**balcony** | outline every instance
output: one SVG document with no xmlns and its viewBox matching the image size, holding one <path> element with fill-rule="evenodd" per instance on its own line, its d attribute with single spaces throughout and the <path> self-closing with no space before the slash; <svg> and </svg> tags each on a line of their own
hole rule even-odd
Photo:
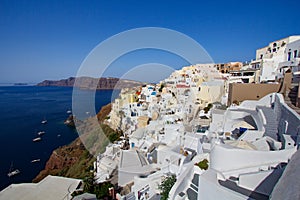
<svg viewBox="0 0 300 200">
<path fill-rule="evenodd" d="M 293 66 L 298 66 L 300 63 L 300 57 L 295 57 L 297 58 L 293 58 L 289 61 L 287 61 L 279 63 L 279 68 Z"/>
</svg>

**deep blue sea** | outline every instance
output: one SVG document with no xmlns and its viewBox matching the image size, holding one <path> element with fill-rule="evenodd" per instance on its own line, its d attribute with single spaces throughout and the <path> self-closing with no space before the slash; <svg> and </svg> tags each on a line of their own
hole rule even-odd
<svg viewBox="0 0 300 200">
<path fill-rule="evenodd" d="M 68 144 L 78 137 L 76 130 L 66 126 L 63 122 L 70 115 L 66 112 L 72 108 L 72 88 L 66 87 L 48 87 L 26 86 L 2 86 L 0 89 L 0 175 L 0 190 L 13 183 L 30 182 L 44 167 L 53 150 L 61 146 Z M 102 90 L 96 92 L 95 111 L 98 111 L 104 105 L 111 102 L 112 90 Z M 11 167 L 11 163 L 14 169 L 19 169 L 21 173 L 10 178 L 7 175 Z M 42 136 L 42 140 L 38 142 L 33 142 L 32 139 L 36 137 L 39 131 L 47 132 Z M 48 124 L 40 124 L 43 119 L 47 120 Z M 30 162 L 35 159 L 40 159 L 40 162 L 32 163 Z M 93 91 L 84 91 L 87 93 Z"/>
</svg>

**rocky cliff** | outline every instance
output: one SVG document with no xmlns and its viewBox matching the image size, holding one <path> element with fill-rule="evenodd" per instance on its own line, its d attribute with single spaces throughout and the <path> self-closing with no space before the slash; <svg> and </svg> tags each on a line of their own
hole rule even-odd
<svg viewBox="0 0 300 200">
<path fill-rule="evenodd" d="M 46 164 L 45 169 L 41 171 L 33 181 L 34 182 L 38 182 L 48 175 L 53 175 L 69 177 L 76 178 L 84 178 L 88 174 L 90 169 L 93 165 L 95 158 L 89 154 L 82 143 L 78 137 L 77 139 L 70 144 L 59 148 L 54 150 Z"/>
<path fill-rule="evenodd" d="M 109 113 L 111 110 L 111 105 L 109 104 L 102 107 L 100 111 L 96 116 L 100 124 L 94 125 L 95 121 L 88 121 L 83 125 L 89 127 L 88 131 L 82 135 L 70 144 L 58 148 L 54 150 L 46 164 L 45 169 L 41 171 L 33 181 L 33 182 L 37 182 L 41 180 L 48 175 L 55 175 L 74 178 L 79 178 L 81 179 L 88 176 L 92 168 L 93 170 L 93 162 L 95 161 L 95 157 L 90 154 L 96 155 L 100 152 L 104 152 L 105 148 L 109 141 L 107 140 L 113 141 L 119 139 L 120 133 L 116 132 L 106 125 L 101 123 Z M 108 139 L 102 138 L 104 133 Z M 89 151 L 85 148 L 88 147 Z M 101 127 L 101 130 L 98 128 Z"/>
<path fill-rule="evenodd" d="M 98 78 L 84 77 L 77 77 L 79 78 L 69 77 L 71 78 L 54 81 L 56 80 L 46 80 L 42 82 L 37 84 L 37 86 L 55 86 L 74 87 L 72 86 L 78 87 L 84 89 L 116 89 L 129 88 L 142 85 L 146 83 L 144 83 L 136 81 L 122 79 L 116 78 L 102 78 L 96 79 Z"/>
</svg>

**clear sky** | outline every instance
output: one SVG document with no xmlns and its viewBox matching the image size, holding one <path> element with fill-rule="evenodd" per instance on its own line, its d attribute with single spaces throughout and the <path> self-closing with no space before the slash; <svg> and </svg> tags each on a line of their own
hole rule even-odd
<svg viewBox="0 0 300 200">
<path fill-rule="evenodd" d="M 217 1 L 165 1 L 161 0 L 143 1 L 111 1 L 91 0 L 73 1 L 53 0 L 49 1 L 39 0 L 0 0 L 0 83 L 15 82 L 37 82 L 47 79 L 58 79 L 70 77 L 75 75 L 82 62 L 91 50 L 102 41 L 120 32 L 139 27 L 162 27 L 172 29 L 188 35 L 202 45 L 216 62 L 241 61 L 249 61 L 255 57 L 255 50 L 266 45 L 270 42 L 287 36 L 300 34 L 300 22 L 299 1 L 255 1 Z M 144 63 L 160 63 L 170 65 L 175 68 L 180 68 L 185 62 L 168 54 L 155 51 L 146 51 L 146 52 L 129 55 L 127 59 L 115 62 L 116 68 L 125 69 L 131 65 L 140 65 Z M 122 76 L 122 70 L 110 70 L 106 76 Z"/>
</svg>

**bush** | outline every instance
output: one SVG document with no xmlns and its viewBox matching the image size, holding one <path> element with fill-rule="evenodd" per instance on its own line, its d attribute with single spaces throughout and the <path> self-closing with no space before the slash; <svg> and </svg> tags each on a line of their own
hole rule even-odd
<svg viewBox="0 0 300 200">
<path fill-rule="evenodd" d="M 207 159 L 203 159 L 203 160 L 196 164 L 199 168 L 203 170 L 207 170 L 208 168 L 208 163 L 209 163 Z"/>
<path fill-rule="evenodd" d="M 92 175 L 89 176 L 84 178 L 83 181 L 84 187 L 83 191 L 89 193 L 93 193 L 94 191 L 94 179 Z"/>
<path fill-rule="evenodd" d="M 176 176 L 174 175 L 166 177 L 158 187 L 161 191 L 161 200 L 167 200 L 169 195 L 169 193 L 174 184 L 175 184 L 176 180 Z"/>
</svg>

